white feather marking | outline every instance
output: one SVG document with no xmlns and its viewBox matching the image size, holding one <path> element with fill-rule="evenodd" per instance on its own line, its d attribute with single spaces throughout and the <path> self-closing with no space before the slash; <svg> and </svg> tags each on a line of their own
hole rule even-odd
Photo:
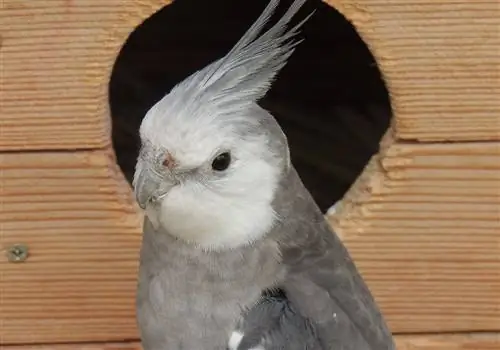
<svg viewBox="0 0 500 350">
<path fill-rule="evenodd" d="M 243 339 L 244 334 L 237 331 L 234 331 L 231 336 L 228 343 L 229 350 L 238 350 L 239 344 L 240 344 L 242 339 Z"/>
<path fill-rule="evenodd" d="M 159 219 L 162 225 L 172 234 L 180 238 L 208 249 L 229 248 L 234 248 L 254 241 L 270 230 L 276 219 L 272 206 L 275 191 L 278 185 L 280 170 L 278 166 L 265 160 L 263 153 L 269 152 L 265 142 L 240 142 L 232 148 L 235 160 L 228 171 L 223 177 L 215 179 L 207 179 L 205 184 L 201 184 L 195 180 L 189 180 L 171 189 L 161 203 Z M 199 138 L 202 148 L 204 138 Z"/>
</svg>

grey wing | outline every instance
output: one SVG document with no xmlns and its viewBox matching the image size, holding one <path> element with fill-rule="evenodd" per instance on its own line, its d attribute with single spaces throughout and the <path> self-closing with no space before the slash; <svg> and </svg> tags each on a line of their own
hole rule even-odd
<svg viewBox="0 0 500 350">
<path fill-rule="evenodd" d="M 240 324 L 238 325 L 237 330 L 243 337 L 236 350 L 250 350 L 254 349 L 271 350 L 323 350 L 314 329 L 308 319 L 301 315 L 280 289 L 271 291 L 261 299 L 259 303 L 246 312 Z"/>
<path fill-rule="evenodd" d="M 289 299 L 301 313 L 312 321 L 324 350 L 342 349 L 347 350 L 394 350 L 395 346 L 390 332 L 368 288 L 359 273 L 348 252 L 336 234 L 331 231 L 328 225 L 321 215 L 321 219 L 317 217 L 308 225 L 300 225 L 302 232 L 296 232 L 302 236 L 297 245 L 291 244 L 282 247 L 284 263 L 289 267 L 289 274 L 285 282 L 284 287 Z"/>
</svg>

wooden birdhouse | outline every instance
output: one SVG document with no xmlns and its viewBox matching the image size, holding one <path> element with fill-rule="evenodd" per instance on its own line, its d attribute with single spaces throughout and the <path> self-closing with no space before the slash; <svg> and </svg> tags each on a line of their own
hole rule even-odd
<svg viewBox="0 0 500 350">
<path fill-rule="evenodd" d="M 322 206 L 333 183 L 345 175 L 345 190 L 328 219 L 351 253 L 387 319 L 401 350 L 500 349 L 500 7 L 497 0 L 328 0 L 317 2 L 319 17 L 305 29 L 310 49 L 297 49 L 297 57 L 282 73 L 288 77 L 264 104 L 281 116 L 300 172 Z M 139 119 L 126 131 L 117 119 L 128 113 L 142 115 L 148 105 L 133 111 L 126 94 L 119 91 L 127 78 L 111 85 L 111 95 L 118 94 L 110 109 L 110 78 L 129 71 L 131 79 L 151 82 L 135 89 L 144 94 L 154 81 L 176 83 L 202 63 L 194 59 L 205 53 L 203 65 L 231 46 L 264 7 L 267 1 L 177 0 L 172 4 L 166 0 L 2 0 L 0 30 L 0 348 L 11 350 L 21 348 L 70 350 L 139 349 L 135 317 L 136 278 L 143 216 L 134 200 L 129 182 L 134 160 Z M 371 85 L 352 70 L 362 52 L 373 55 L 373 65 L 365 69 L 381 75 L 388 106 L 384 123 L 369 123 L 353 115 L 349 122 L 354 125 L 349 132 L 314 115 L 344 114 L 333 111 L 315 90 L 314 84 L 332 89 L 328 99 L 339 99 Z M 340 172 L 336 163 L 353 161 L 354 148 L 330 146 L 331 153 L 315 152 L 320 141 L 307 142 L 305 131 L 314 128 L 326 133 L 334 129 L 348 142 L 356 135 L 361 140 L 371 137 L 376 146 L 358 166 L 360 174 Z M 162 57 L 158 62 L 120 58 L 128 41 L 130 47 L 146 39 L 132 38 L 135 28 L 144 26 L 161 11 L 165 16 L 161 21 L 172 48 L 161 53 L 151 52 L 149 57 Z M 359 52 L 344 43 L 327 59 L 322 50 L 345 34 L 342 30 L 327 32 L 336 17 L 365 43 Z M 359 80 L 358 86 L 335 86 L 335 78 L 319 71 L 329 67 L 346 81 Z M 307 161 L 332 173 L 313 179 Z M 301 96 L 319 109 L 300 111 Z M 192 41 L 178 33 L 188 30 L 204 40 Z M 344 60 L 345 68 L 333 64 L 334 56 Z M 147 96 L 152 101 L 161 97 L 159 90 Z M 136 55 L 148 51 L 135 47 Z M 163 73 L 149 69 L 156 65 Z M 221 7 L 210 13 L 210 6 Z M 175 19 L 183 29 L 173 26 Z M 343 138 L 328 136 L 329 141 Z M 163 39 L 156 37 L 155 46 Z"/>
</svg>

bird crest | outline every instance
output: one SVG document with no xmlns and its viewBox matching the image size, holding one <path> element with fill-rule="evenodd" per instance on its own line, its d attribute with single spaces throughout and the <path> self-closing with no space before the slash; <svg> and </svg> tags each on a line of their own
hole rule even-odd
<svg viewBox="0 0 500 350">
<path fill-rule="evenodd" d="M 288 28 L 289 23 L 307 0 L 295 0 L 282 17 L 269 29 L 261 35 L 259 35 L 275 11 L 280 1 L 276 0 L 271 0 L 259 17 L 226 55 L 193 74 L 174 87 L 153 109 L 171 112 L 166 114 L 196 117 L 201 114 L 206 114 L 207 109 L 215 111 L 218 116 L 233 116 L 258 100 L 266 94 L 279 71 L 283 68 L 297 46 L 302 40 L 289 40 L 297 35 L 300 28 L 313 14 L 313 12 L 292 28 Z"/>
</svg>

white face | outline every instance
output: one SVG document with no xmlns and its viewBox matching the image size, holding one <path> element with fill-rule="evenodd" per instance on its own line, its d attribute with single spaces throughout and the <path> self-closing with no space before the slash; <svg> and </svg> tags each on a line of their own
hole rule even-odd
<svg viewBox="0 0 500 350">
<path fill-rule="evenodd" d="M 161 176 L 162 168 L 161 162 L 168 150 L 176 165 L 171 170 L 164 165 L 165 174 L 170 173 L 170 179 L 175 178 L 178 182 L 163 195 L 156 206 L 147 208 L 146 212 L 152 222 L 156 221 L 170 234 L 208 249 L 233 248 L 246 244 L 259 238 L 268 231 L 276 220 L 271 204 L 280 178 L 280 169 L 277 161 L 273 162 L 265 135 L 241 136 L 232 129 L 223 125 L 215 119 L 203 118 L 190 125 L 172 118 L 166 124 L 164 118 L 157 118 L 153 115 L 146 115 L 140 130 L 146 158 L 156 149 L 160 156 L 155 165 L 150 161 L 139 160 L 138 168 L 156 166 Z M 164 176 L 161 181 L 171 181 L 168 176 Z M 155 145 L 150 150 L 149 145 Z"/>
</svg>

